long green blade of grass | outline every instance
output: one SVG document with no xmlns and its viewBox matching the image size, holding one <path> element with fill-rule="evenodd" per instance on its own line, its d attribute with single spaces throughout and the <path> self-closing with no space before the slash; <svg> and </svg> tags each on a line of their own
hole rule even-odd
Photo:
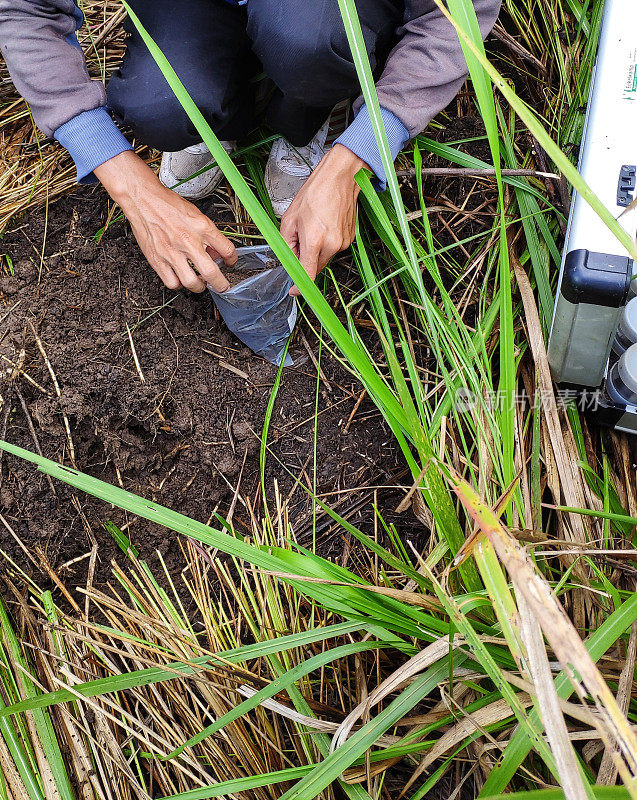
<svg viewBox="0 0 637 800">
<path fill-rule="evenodd" d="M 482 800 L 490 796 L 499 794 L 505 790 L 531 749 L 532 744 L 525 731 L 521 728 L 514 735 L 506 747 L 502 759 L 494 768 L 486 780 L 479 796 Z M 635 594 L 605 620 L 602 624 L 585 642 L 586 647 L 593 660 L 597 661 L 626 631 L 637 618 L 637 594 Z M 563 670 L 555 679 L 558 696 L 566 701 L 573 692 L 574 688 L 568 675 Z M 533 709 L 529 716 L 533 723 L 537 724 L 540 720 L 537 711 Z"/>
<path fill-rule="evenodd" d="M 124 2 L 130 17 L 174 93 L 247 211 L 304 297 L 331 337 L 360 374 L 370 394 L 376 398 L 380 408 L 386 411 L 390 424 L 406 425 L 404 413 L 394 395 L 380 377 L 376 369 L 359 346 L 347 333 L 333 310 L 303 268 L 298 259 L 284 240 L 275 224 L 259 202 L 224 149 L 160 49 L 146 31 L 132 9 Z"/>
<path fill-rule="evenodd" d="M 637 258 L 637 251 L 634 239 L 628 234 L 580 175 L 575 167 L 546 131 L 533 112 L 516 94 L 505 80 L 474 43 L 469 33 L 448 13 L 441 0 L 435 0 L 437 5 L 454 26 L 461 40 L 469 51 L 473 54 L 490 77 L 493 83 L 524 122 L 530 131 L 575 189 L 592 208 L 633 258 Z"/>
<path fill-rule="evenodd" d="M 349 644 L 326 650 L 312 657 L 290 669 L 224 715 L 220 717 L 182 745 L 171 752 L 165 758 L 170 759 L 179 755 L 188 747 L 194 746 L 236 720 L 279 692 L 287 690 L 289 686 L 311 672 L 335 661 L 341 658 L 345 658 L 353 654 L 374 650 L 389 646 L 386 642 L 363 642 Z"/>
<path fill-rule="evenodd" d="M 188 663 L 172 662 L 162 667 L 153 667 L 73 685 L 73 691 L 61 689 L 48 693 L 40 694 L 0 710 L 0 718 L 38 708 L 43 708 L 74 700 L 79 695 L 86 698 L 96 697 L 105 694 L 153 684 L 195 674 L 198 667 L 205 668 L 215 664 L 215 656 L 203 656 L 192 660 Z M 361 630 L 361 625 L 353 623 L 339 623 L 333 625 L 276 638 L 217 653 L 218 659 L 216 663 L 221 666 L 225 664 L 238 664 L 254 659 L 319 642 L 323 642 Z"/>
<path fill-rule="evenodd" d="M 282 796 L 280 800 L 308 800 L 317 796 L 374 744 L 378 737 L 404 716 L 448 676 L 448 668 L 447 659 L 442 659 L 417 679 L 370 722 L 366 724 L 304 777 L 291 789 Z M 464 655 L 456 654 L 456 663 L 460 664 L 464 659 Z"/>
<path fill-rule="evenodd" d="M 417 265 L 413 242 L 406 217 L 384 124 L 361 26 L 354 0 L 337 0 L 363 95 L 369 114 L 387 181 L 397 215 L 412 269 L 411 276 L 418 287 L 422 287 L 422 276 Z"/>
<path fill-rule="evenodd" d="M 61 800 L 74 800 L 67 772 L 51 719 L 46 711 L 39 709 L 33 715 L 34 731 L 38 738 L 46 761 L 46 769 L 50 770 L 48 777 L 54 786 L 48 786 L 48 792 L 53 788 Z M 17 679 L 27 695 L 32 698 L 40 695 L 29 676 L 29 670 L 22 653 L 16 636 L 3 603 L 0 599 L 0 630 L 8 651 L 14 664 L 18 665 L 19 671 Z M 10 750 L 31 797 L 38 798 L 41 790 L 35 784 L 35 778 L 20 754 L 21 749 L 16 741 L 12 745 L 9 741 Z M 6 724 L 2 726 L 5 731 L 10 727 L 9 721 L 5 720 Z"/>
</svg>

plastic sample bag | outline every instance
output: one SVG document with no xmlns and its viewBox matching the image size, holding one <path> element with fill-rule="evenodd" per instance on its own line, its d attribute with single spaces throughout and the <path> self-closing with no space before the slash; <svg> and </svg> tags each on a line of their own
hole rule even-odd
<svg viewBox="0 0 637 800">
<path fill-rule="evenodd" d="M 237 263 L 229 269 L 221 259 L 217 262 L 232 285 L 232 272 L 251 273 L 246 277 L 221 294 L 208 286 L 209 291 L 226 325 L 241 341 L 258 355 L 277 365 L 281 362 L 286 343 L 294 327 L 297 316 L 296 298 L 288 295 L 293 282 L 270 248 L 265 246 L 237 247 Z M 291 366 L 294 362 L 288 352 L 283 366 Z"/>
</svg>

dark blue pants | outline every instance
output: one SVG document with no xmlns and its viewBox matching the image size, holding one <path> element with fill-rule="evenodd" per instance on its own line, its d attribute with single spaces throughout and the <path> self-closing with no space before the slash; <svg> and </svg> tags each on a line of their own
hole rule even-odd
<svg viewBox="0 0 637 800">
<path fill-rule="evenodd" d="M 296 146 L 307 144 L 337 102 L 359 95 L 359 86 L 337 0 L 251 0 L 240 8 L 221 0 L 131 0 L 131 5 L 180 78 L 218 137 L 223 140 L 240 139 L 255 126 L 255 83 L 252 79 L 263 70 L 276 86 L 264 116 L 269 125 Z M 127 21 L 129 36 L 122 64 L 112 77 L 108 87 L 108 104 L 120 121 L 132 129 L 138 139 L 159 150 L 178 151 L 201 140 L 131 22 Z M 402 20 L 405 0 L 356 0 L 372 69 L 380 69 L 395 41 L 396 31 Z"/>
</svg>

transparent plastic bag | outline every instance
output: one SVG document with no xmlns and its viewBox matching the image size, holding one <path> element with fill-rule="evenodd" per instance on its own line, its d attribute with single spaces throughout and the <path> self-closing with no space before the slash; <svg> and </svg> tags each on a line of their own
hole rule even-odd
<svg viewBox="0 0 637 800">
<path fill-rule="evenodd" d="M 297 316 L 296 298 L 288 296 L 293 282 L 268 245 L 237 248 L 238 259 L 234 267 L 229 268 L 220 260 L 219 265 L 226 276 L 232 271 L 254 272 L 246 278 L 222 293 L 217 292 L 208 285 L 208 289 L 226 325 L 242 342 L 257 354 L 276 365 L 280 365 L 287 340 L 295 325 Z M 288 352 L 283 366 L 291 366 L 294 362 Z"/>
</svg>

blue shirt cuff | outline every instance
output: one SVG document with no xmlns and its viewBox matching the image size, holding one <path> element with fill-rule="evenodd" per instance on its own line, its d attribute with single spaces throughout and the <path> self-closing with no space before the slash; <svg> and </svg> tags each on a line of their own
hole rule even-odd
<svg viewBox="0 0 637 800">
<path fill-rule="evenodd" d="M 97 180 L 93 173 L 94 169 L 111 158 L 126 150 L 133 149 L 110 116 L 106 108 L 100 107 L 80 113 L 59 127 L 54 133 L 55 138 L 70 154 L 76 165 L 78 183 L 92 183 Z"/>
<path fill-rule="evenodd" d="M 363 104 L 354 120 L 336 142 L 346 147 L 368 164 L 376 176 L 376 189 L 383 192 L 386 187 L 387 181 L 367 107 Z M 385 127 L 392 159 L 393 161 L 409 140 L 409 132 L 400 119 L 387 109 L 381 107 L 381 114 Z"/>
</svg>

